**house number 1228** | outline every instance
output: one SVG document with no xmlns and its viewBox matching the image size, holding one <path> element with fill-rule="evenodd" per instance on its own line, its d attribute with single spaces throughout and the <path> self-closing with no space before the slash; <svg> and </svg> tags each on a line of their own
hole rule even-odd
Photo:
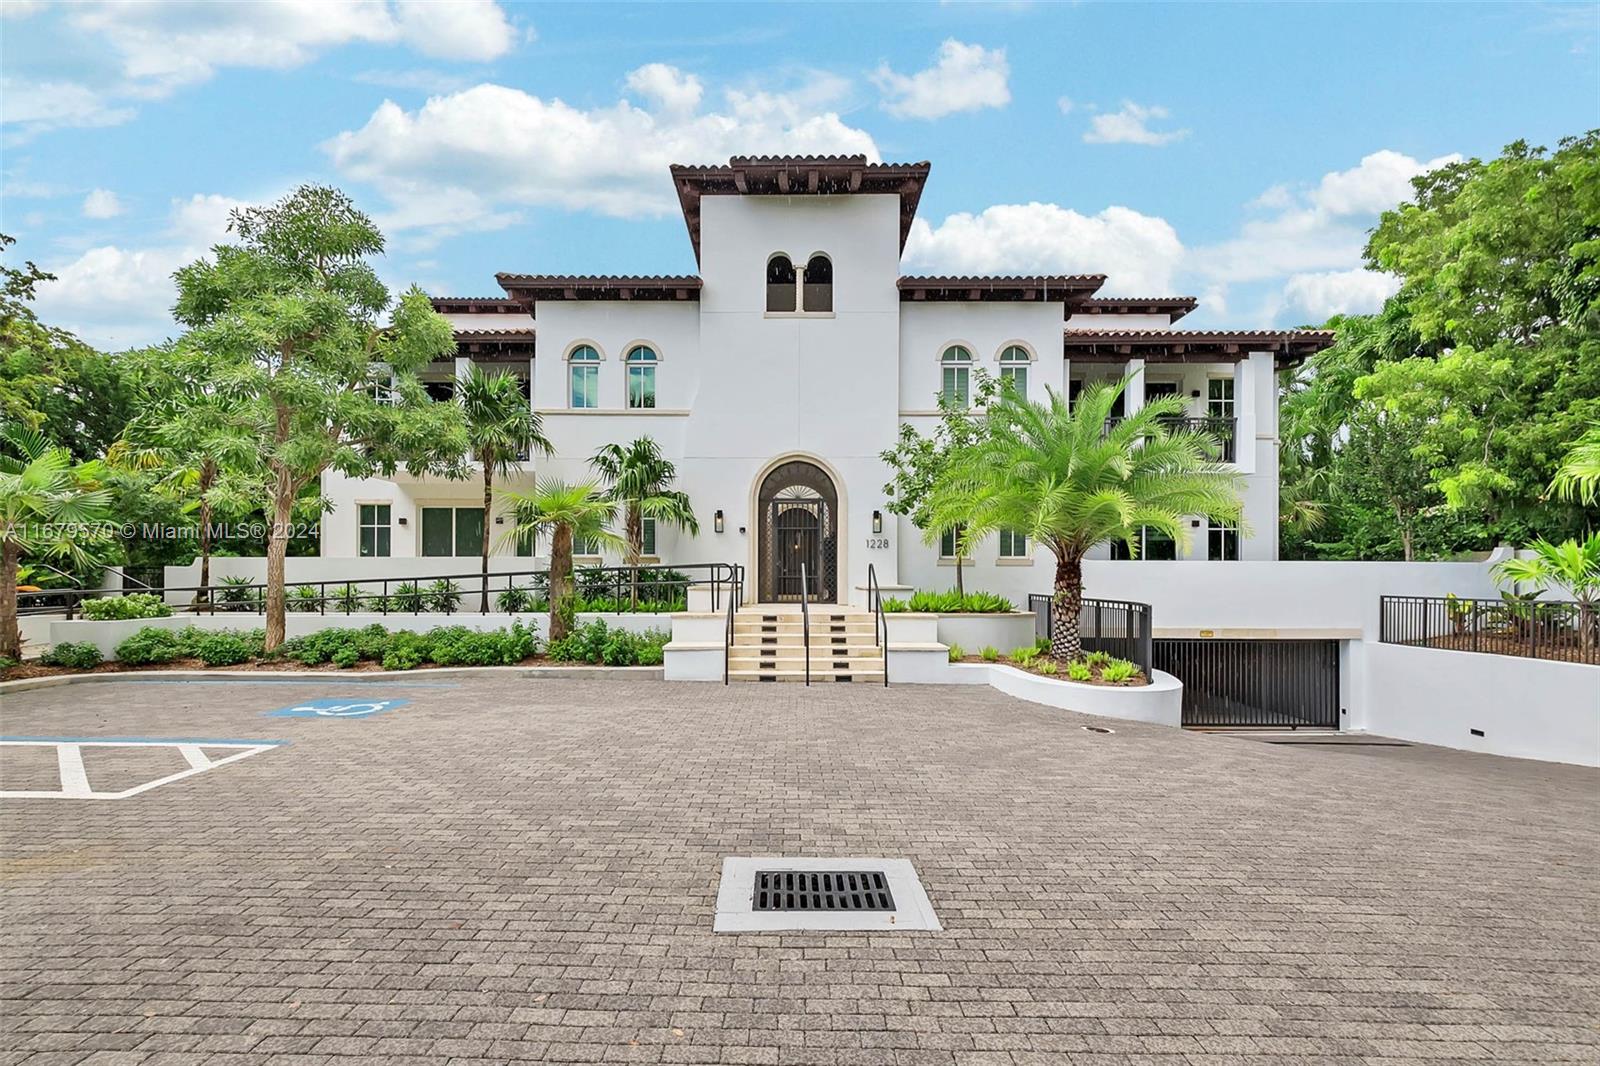
<svg viewBox="0 0 1600 1066">
<path fill-rule="evenodd" d="M 889 539 L 885 537 L 867 537 L 866 546 L 870 549 L 887 549 L 889 546 Z"/>
</svg>

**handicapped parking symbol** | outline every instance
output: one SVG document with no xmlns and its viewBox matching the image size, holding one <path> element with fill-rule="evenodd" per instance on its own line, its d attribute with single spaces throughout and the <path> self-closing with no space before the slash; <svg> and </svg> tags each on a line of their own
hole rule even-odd
<svg viewBox="0 0 1600 1066">
<path fill-rule="evenodd" d="M 365 700 L 345 698 L 336 698 L 306 701 L 291 707 L 265 712 L 263 716 L 298 718 L 366 718 L 404 705 L 409 701 L 396 699 L 374 700 Z"/>
</svg>

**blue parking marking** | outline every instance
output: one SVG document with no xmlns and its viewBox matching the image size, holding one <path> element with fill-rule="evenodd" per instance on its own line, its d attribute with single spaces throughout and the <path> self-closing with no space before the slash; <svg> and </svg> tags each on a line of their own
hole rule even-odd
<svg viewBox="0 0 1600 1066">
<path fill-rule="evenodd" d="M 376 700 L 359 697 L 335 698 L 310 700 L 274 711 L 264 712 L 264 716 L 291 718 L 366 718 L 406 705 L 408 700 L 387 699 Z"/>
</svg>

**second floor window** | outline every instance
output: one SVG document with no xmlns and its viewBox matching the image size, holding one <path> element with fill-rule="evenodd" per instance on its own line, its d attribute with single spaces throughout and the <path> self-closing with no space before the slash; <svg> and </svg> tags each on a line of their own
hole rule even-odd
<svg viewBox="0 0 1600 1066">
<path fill-rule="evenodd" d="M 1133 538 L 1139 547 L 1137 558 L 1141 560 L 1156 561 L 1172 561 L 1177 559 L 1176 543 L 1171 537 L 1157 530 L 1142 526 Z M 1111 543 L 1111 558 L 1117 560 L 1127 560 L 1134 557 L 1130 551 L 1127 543 L 1120 539 L 1113 539 Z"/>
<path fill-rule="evenodd" d="M 940 559 L 953 559 L 957 558 L 957 552 L 964 529 L 960 524 L 942 532 L 940 540 Z"/>
<path fill-rule="evenodd" d="M 1021 558 L 1028 558 L 1030 554 L 1026 535 L 1016 531 L 1002 529 L 999 535 L 999 557 L 1016 559 Z"/>
<path fill-rule="evenodd" d="M 771 257 L 767 265 L 766 288 L 766 311 L 771 312 L 793 312 L 797 310 L 796 300 L 797 292 L 797 273 L 791 261 L 786 255 L 779 254 Z"/>
<path fill-rule="evenodd" d="M 1237 528 L 1211 522 L 1208 529 L 1208 559 L 1213 560 L 1237 561 L 1239 557 L 1239 533 Z"/>
<path fill-rule="evenodd" d="M 657 520 L 652 517 L 642 517 L 641 522 L 641 555 L 652 557 L 657 555 Z"/>
<path fill-rule="evenodd" d="M 955 406 L 964 408 L 970 404 L 970 376 L 972 356 L 968 349 L 959 345 L 953 345 L 945 349 L 941 357 L 941 397 Z"/>
<path fill-rule="evenodd" d="M 359 553 L 360 557 L 387 557 L 391 555 L 391 504 L 362 503 L 358 505 Z"/>
<path fill-rule="evenodd" d="M 805 267 L 802 290 L 802 309 L 807 312 L 831 312 L 833 308 L 833 280 L 831 260 L 825 255 L 817 254 L 810 259 Z"/>
<path fill-rule="evenodd" d="M 600 356 L 596 349 L 588 345 L 580 345 L 569 354 L 569 406 L 574 409 L 590 409 L 599 407 L 599 368 Z"/>
<path fill-rule="evenodd" d="M 656 405 L 656 371 L 658 359 L 655 351 L 648 346 L 640 345 L 629 350 L 625 357 L 627 392 L 627 407 L 631 409 L 653 409 Z"/>
<path fill-rule="evenodd" d="M 1207 415 L 1212 418 L 1225 419 L 1233 419 L 1235 415 L 1234 380 L 1230 378 L 1210 378 L 1208 384 Z"/>
<path fill-rule="evenodd" d="M 1027 350 L 1017 345 L 1010 345 L 1003 350 L 1000 357 L 1000 374 L 1002 385 L 1009 383 L 1019 398 L 1027 397 L 1028 369 L 1031 361 Z"/>
</svg>

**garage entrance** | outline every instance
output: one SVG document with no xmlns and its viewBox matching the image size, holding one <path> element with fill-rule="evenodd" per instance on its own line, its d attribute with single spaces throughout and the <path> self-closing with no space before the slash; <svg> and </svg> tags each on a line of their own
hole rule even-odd
<svg viewBox="0 0 1600 1066">
<path fill-rule="evenodd" d="M 1156 639 L 1153 643 L 1154 667 L 1172 674 L 1183 682 L 1182 724 L 1186 727 L 1249 727 L 1338 729 L 1339 725 L 1339 650 L 1337 641 L 1282 641 L 1195 639 Z"/>
</svg>

